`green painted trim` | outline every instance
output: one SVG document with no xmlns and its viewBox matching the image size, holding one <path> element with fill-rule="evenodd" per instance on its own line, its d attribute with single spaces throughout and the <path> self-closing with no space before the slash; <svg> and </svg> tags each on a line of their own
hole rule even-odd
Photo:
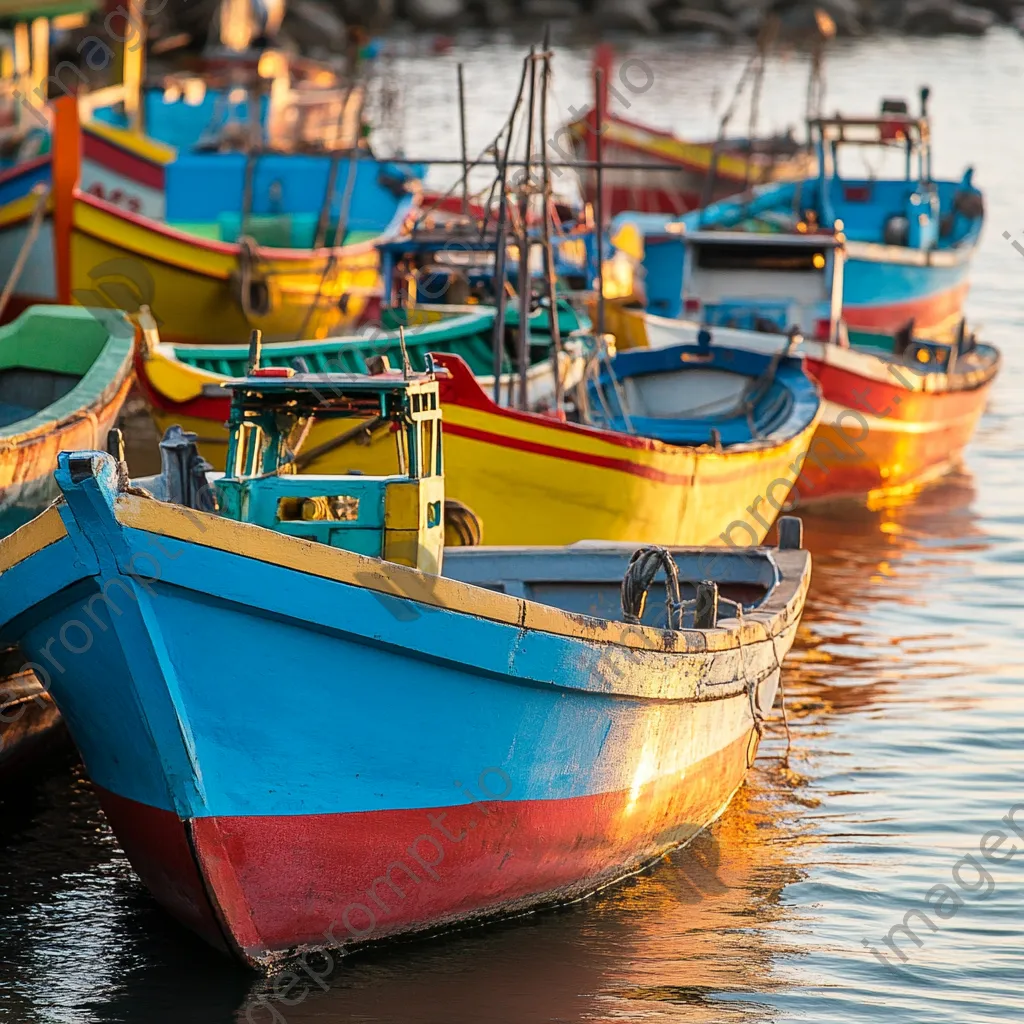
<svg viewBox="0 0 1024 1024">
<path fill-rule="evenodd" d="M 51 19 L 68 14 L 91 13 L 102 9 L 99 0 L 0 0 L 0 24 L 12 24 L 31 21 L 40 17 Z"/>
<path fill-rule="evenodd" d="M 294 359 L 302 356 L 313 373 L 338 372 L 365 373 L 367 360 L 373 355 L 386 355 L 395 367 L 402 365 L 398 330 L 391 330 L 374 337 L 348 336 L 315 341 L 267 343 L 263 345 L 261 363 L 265 366 L 291 366 Z M 425 355 L 432 351 L 452 352 L 464 357 L 476 373 L 485 374 L 492 372 L 492 338 L 496 311 L 488 307 L 480 307 L 479 311 L 456 314 L 438 322 L 408 327 L 405 331 L 406 346 L 413 368 L 419 371 L 425 367 Z M 174 347 L 176 358 L 182 363 L 210 372 L 230 377 L 244 376 L 247 364 L 247 348 L 236 345 L 218 346 L 189 346 Z"/>
</svg>

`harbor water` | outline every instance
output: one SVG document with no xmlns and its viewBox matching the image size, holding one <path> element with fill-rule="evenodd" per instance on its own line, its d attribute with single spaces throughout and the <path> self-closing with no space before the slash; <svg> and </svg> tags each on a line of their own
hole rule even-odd
<svg viewBox="0 0 1024 1024">
<path fill-rule="evenodd" d="M 980 334 L 1003 348 L 1006 364 L 963 468 L 910 501 L 806 515 L 806 539 L 816 567 L 809 604 L 784 677 L 789 736 L 776 716 L 745 786 L 709 834 L 640 877 L 572 907 L 467 932 L 376 949 L 334 967 L 318 960 L 307 972 L 259 979 L 208 950 L 164 915 L 134 876 L 80 770 L 71 764 L 0 798 L 0 1021 L 15 1024 L 251 1024 L 605 1022 L 890 1022 L 894 1024 L 1005 1022 L 1024 1020 L 1024 638 L 1024 210 L 1018 191 L 1024 156 L 1024 41 L 1007 31 L 979 39 L 854 41 L 835 48 L 828 59 L 826 109 L 871 113 L 883 95 L 915 100 L 921 84 L 931 85 L 936 175 L 958 176 L 969 162 L 987 198 L 987 228 L 975 266 L 969 313 Z M 411 157 L 450 157 L 459 151 L 454 64 L 465 61 L 471 152 L 482 150 L 507 114 L 518 81 L 522 48 L 519 43 L 464 39 L 442 56 L 400 47 L 386 62 L 388 116 L 376 132 L 380 148 L 402 145 Z M 635 119 L 688 134 L 711 133 L 745 61 L 746 52 L 641 42 L 619 92 Z M 771 63 L 764 84 L 761 127 L 799 123 L 806 86 L 806 65 L 796 57 Z M 558 50 L 552 99 L 552 128 L 589 101 L 588 53 Z M 282 680 L 280 713 L 317 714 L 303 703 L 302 680 Z M 455 176 L 440 168 L 431 183 L 445 188 Z M 733 132 L 747 130 L 742 105 Z"/>
</svg>

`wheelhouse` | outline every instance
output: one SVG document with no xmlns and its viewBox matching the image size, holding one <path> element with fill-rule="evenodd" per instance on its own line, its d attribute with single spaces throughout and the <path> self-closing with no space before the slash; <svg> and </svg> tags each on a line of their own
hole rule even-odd
<svg viewBox="0 0 1024 1024">
<path fill-rule="evenodd" d="M 373 375 L 297 373 L 287 368 L 254 368 L 245 378 L 224 384 L 232 395 L 225 476 L 217 481 L 218 506 L 224 516 L 297 537 L 419 568 L 429 573 L 440 573 L 444 538 L 444 487 L 440 406 L 437 380 L 431 364 L 427 374 L 395 371 L 382 359 Z M 387 476 L 323 476 L 301 472 L 304 465 L 323 453 L 323 446 L 306 447 L 318 422 L 349 419 L 353 426 L 340 435 L 332 428 L 332 447 L 390 424 L 397 450 L 397 473 Z"/>
</svg>

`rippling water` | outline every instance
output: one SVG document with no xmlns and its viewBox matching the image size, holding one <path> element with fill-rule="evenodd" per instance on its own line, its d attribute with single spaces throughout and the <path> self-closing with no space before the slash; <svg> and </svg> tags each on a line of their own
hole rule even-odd
<svg viewBox="0 0 1024 1024">
<path fill-rule="evenodd" d="M 805 519 L 816 566 L 812 593 L 785 679 L 793 747 L 786 765 L 784 732 L 777 724 L 745 786 L 713 831 L 720 862 L 712 876 L 694 867 L 697 854 L 683 853 L 629 884 L 563 912 L 355 958 L 325 983 L 312 979 L 277 992 L 219 958 L 167 920 L 135 880 L 80 773 L 58 772 L 28 793 L 0 796 L 0 1020 L 20 1022 L 362 1022 L 761 1021 L 1011 1022 L 1024 1018 L 1024 858 L 990 865 L 991 885 L 963 860 L 1023 797 L 1021 736 L 1024 725 L 1024 644 L 1020 637 L 1024 551 L 1021 304 L 1024 261 L 1001 235 L 1024 236 L 1016 194 L 1024 142 L 1021 132 L 1023 43 L 1002 33 L 985 40 L 875 41 L 841 47 L 830 58 L 828 108 L 873 109 L 880 95 L 912 95 L 923 82 L 932 84 L 937 173 L 957 176 L 969 160 L 988 196 L 989 224 L 977 265 L 969 311 L 986 336 L 1003 347 L 1007 363 L 964 469 L 909 504 Z M 391 132 L 415 156 L 448 155 L 455 140 L 454 62 L 466 60 L 474 147 L 485 143 L 518 80 L 518 48 L 491 43 L 433 58 L 399 57 L 393 79 L 406 87 L 404 129 Z M 737 51 L 639 50 L 657 84 L 633 100 L 637 117 L 680 130 L 711 130 L 711 104 L 724 102 L 746 55 Z M 781 127 L 800 108 L 805 72 L 796 60 L 772 67 L 766 80 L 765 121 Z M 899 937 L 904 964 L 881 941 L 941 883 L 960 895 L 930 929 L 916 920 L 921 946 Z M 554 99 L 560 111 L 587 101 L 586 57 L 559 52 Z M 865 942 L 899 967 L 882 964 Z"/>
</svg>

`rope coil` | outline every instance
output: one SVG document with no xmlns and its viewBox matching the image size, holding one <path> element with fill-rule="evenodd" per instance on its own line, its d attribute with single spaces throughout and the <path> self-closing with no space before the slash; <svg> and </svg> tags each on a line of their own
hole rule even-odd
<svg viewBox="0 0 1024 1024">
<path fill-rule="evenodd" d="M 670 552 L 662 546 L 652 546 L 639 549 L 632 555 L 621 585 L 621 602 L 624 622 L 631 624 L 640 624 L 649 591 L 659 570 L 664 569 L 666 581 L 666 606 L 668 629 L 683 629 L 684 603 L 681 598 L 677 566 Z"/>
<path fill-rule="evenodd" d="M 667 628 L 681 630 L 686 628 L 686 613 L 691 612 L 696 617 L 698 606 L 698 599 L 682 599 L 677 566 L 670 552 L 665 547 L 653 546 L 639 549 L 632 556 L 621 585 L 621 602 L 624 622 L 635 625 L 640 624 L 646 605 L 646 599 L 659 571 L 664 568 L 666 579 L 666 600 Z M 719 605 L 731 609 L 733 617 L 742 622 L 744 609 L 740 602 L 718 595 L 717 600 Z"/>
</svg>

